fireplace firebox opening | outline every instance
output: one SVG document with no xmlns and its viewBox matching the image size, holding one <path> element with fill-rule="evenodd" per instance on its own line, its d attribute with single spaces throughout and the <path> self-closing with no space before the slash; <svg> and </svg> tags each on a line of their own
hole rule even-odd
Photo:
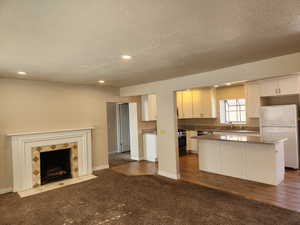
<svg viewBox="0 0 300 225">
<path fill-rule="evenodd" d="M 41 181 L 41 185 L 46 184 L 52 182 L 58 181 L 72 177 L 71 170 L 71 159 L 70 161 L 71 155 L 71 148 L 67 148 L 69 149 L 56 150 L 54 151 L 40 152 L 40 161 Z"/>
</svg>

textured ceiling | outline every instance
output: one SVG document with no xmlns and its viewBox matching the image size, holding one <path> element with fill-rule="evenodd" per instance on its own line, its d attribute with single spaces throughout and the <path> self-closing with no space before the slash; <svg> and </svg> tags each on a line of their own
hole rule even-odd
<svg viewBox="0 0 300 225">
<path fill-rule="evenodd" d="M 71 83 L 94 84 L 100 79 L 105 80 L 107 85 L 118 86 L 123 86 L 159 80 L 201 72 L 271 57 L 300 51 L 300 0 L 166 0 L 74 0 L 70 1 L 62 0 L 28 0 L 24 1 L 16 0 L 0 0 L 0 76 L 11 77 L 20 77 L 16 72 L 25 70 L 29 75 L 25 79 L 45 80 Z M 132 55 L 133 59 L 128 62 L 123 62 L 119 56 L 123 54 Z"/>
</svg>

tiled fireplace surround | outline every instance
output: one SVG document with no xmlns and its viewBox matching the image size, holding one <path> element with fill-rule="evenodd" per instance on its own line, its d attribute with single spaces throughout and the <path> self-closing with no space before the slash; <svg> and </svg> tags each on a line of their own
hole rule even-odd
<svg viewBox="0 0 300 225">
<path fill-rule="evenodd" d="M 42 146 L 34 147 L 32 149 L 32 170 L 33 188 L 35 188 L 41 185 L 41 181 L 40 160 L 40 152 L 58 151 L 67 149 L 71 149 L 70 153 L 70 157 L 71 173 L 72 178 L 74 178 L 78 177 L 78 147 L 76 142 L 72 143 L 67 143 L 55 145 Z"/>
<path fill-rule="evenodd" d="M 12 144 L 13 177 L 13 191 L 16 192 L 22 191 L 38 187 L 41 185 L 40 168 L 40 153 L 48 151 L 57 151 L 67 149 L 71 149 L 70 153 L 71 172 L 72 178 L 93 174 L 92 173 L 91 137 L 92 128 L 84 128 L 80 129 L 65 130 L 44 132 L 25 133 L 9 134 L 11 138 Z"/>
</svg>

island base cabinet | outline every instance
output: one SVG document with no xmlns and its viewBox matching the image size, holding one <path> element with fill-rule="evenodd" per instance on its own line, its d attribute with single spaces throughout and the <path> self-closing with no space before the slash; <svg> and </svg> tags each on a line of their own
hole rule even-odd
<svg viewBox="0 0 300 225">
<path fill-rule="evenodd" d="M 249 180 L 273 185 L 277 185 L 283 181 L 284 177 L 284 148 L 283 143 L 279 142 L 275 144 L 266 144 L 244 143 L 228 142 L 224 141 L 202 140 L 198 140 L 198 147 L 199 169 L 203 171 Z"/>
<path fill-rule="evenodd" d="M 245 174 L 245 168 L 243 162 L 244 164 L 245 158 L 245 151 L 241 150 L 242 148 L 243 150 L 244 144 L 242 143 L 233 142 L 229 142 L 224 145 L 220 145 L 220 163 L 221 161 L 220 169 L 221 167 L 220 173 L 224 175 L 229 175 L 233 177 L 242 178 L 246 179 Z"/>
<path fill-rule="evenodd" d="M 207 171 L 207 172 L 220 173 L 221 169 L 220 164 L 221 166 L 220 156 L 221 152 L 220 151 L 220 145 L 216 144 L 215 142 L 209 141 L 203 140 L 205 141 L 199 141 L 199 150 L 198 154 L 199 164 L 200 170 Z"/>
<path fill-rule="evenodd" d="M 284 149 L 283 143 L 279 143 L 275 145 L 248 144 L 245 145 L 246 161 L 246 179 L 256 181 L 258 182 L 276 185 L 280 184 L 284 178 L 284 152 L 283 147 Z"/>
</svg>

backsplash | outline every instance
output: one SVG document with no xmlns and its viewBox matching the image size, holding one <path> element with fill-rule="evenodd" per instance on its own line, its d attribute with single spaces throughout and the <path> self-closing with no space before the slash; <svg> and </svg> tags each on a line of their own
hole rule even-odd
<svg viewBox="0 0 300 225">
<path fill-rule="evenodd" d="M 210 118 L 211 119 L 205 118 L 193 118 L 189 119 L 179 119 L 178 122 L 178 127 L 193 126 L 209 126 L 216 127 L 214 126 L 223 127 L 229 126 L 231 125 L 223 124 L 219 123 L 219 121 L 218 119 Z M 243 124 L 241 125 L 237 124 L 232 126 L 236 127 L 259 127 L 259 119 L 257 118 L 252 118 L 247 121 L 247 124 Z"/>
</svg>

